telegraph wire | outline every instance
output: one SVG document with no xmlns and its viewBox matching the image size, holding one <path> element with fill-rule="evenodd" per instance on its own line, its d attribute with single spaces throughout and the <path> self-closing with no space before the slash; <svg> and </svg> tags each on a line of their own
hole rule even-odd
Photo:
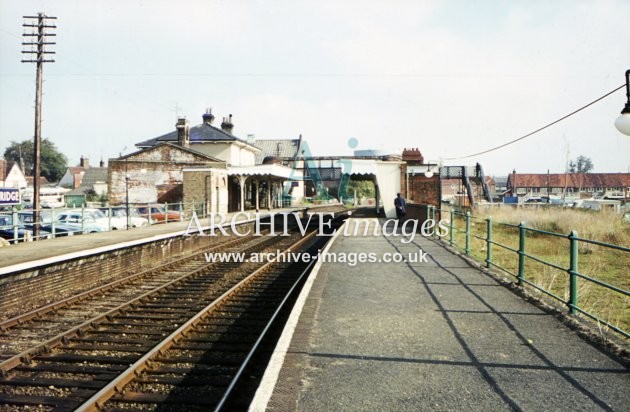
<svg viewBox="0 0 630 412">
<path fill-rule="evenodd" d="M 481 155 L 497 150 L 517 142 L 533 135 L 555 124 L 572 116 L 605 98 L 626 86 L 625 83 L 620 86 L 574 111 L 560 118 L 537 129 L 525 135 L 500 145 L 480 152 L 469 155 L 457 157 L 443 158 L 441 160 L 455 160 L 464 159 Z"/>
</svg>

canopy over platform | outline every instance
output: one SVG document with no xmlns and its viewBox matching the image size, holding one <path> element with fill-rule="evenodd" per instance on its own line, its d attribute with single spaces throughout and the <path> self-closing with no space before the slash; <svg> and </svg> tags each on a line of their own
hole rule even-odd
<svg viewBox="0 0 630 412">
<path fill-rule="evenodd" d="M 264 165 L 246 166 L 229 166 L 227 170 L 229 176 L 271 176 L 287 180 L 291 179 L 298 180 L 302 180 L 303 176 L 302 172 L 286 166 L 278 164 L 262 164 Z"/>
<path fill-rule="evenodd" d="M 364 159 L 342 158 L 335 161 L 335 167 L 341 167 L 343 175 L 355 176 L 360 178 L 356 180 L 365 180 L 371 177 L 374 181 L 376 192 L 376 209 L 378 213 L 381 204 L 386 217 L 395 219 L 396 215 L 394 200 L 396 196 L 401 190 L 401 168 L 406 162 L 374 159 Z"/>
</svg>

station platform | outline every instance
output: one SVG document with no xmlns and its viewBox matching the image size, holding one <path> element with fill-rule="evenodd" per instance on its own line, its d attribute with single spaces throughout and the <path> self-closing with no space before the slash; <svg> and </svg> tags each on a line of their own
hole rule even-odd
<svg viewBox="0 0 630 412">
<path fill-rule="evenodd" d="M 145 243 L 177 236 L 184 234 L 190 223 L 190 217 L 181 222 L 172 222 L 125 230 L 118 230 L 84 235 L 66 236 L 34 242 L 23 242 L 18 244 L 0 247 L 0 275 L 41 263 L 47 263 L 58 262 L 95 253 L 99 253 L 118 248 Z M 236 212 L 227 214 L 225 220 L 227 225 L 236 214 L 237 222 L 254 221 L 256 211 L 250 210 L 243 212 Z M 306 209 L 297 207 L 266 210 L 260 210 L 260 215 L 265 216 L 271 213 L 289 213 Z M 209 219 L 199 219 L 203 229 L 206 230 L 209 226 Z M 315 211 L 319 208 L 331 206 L 330 205 L 309 208 Z M 249 217 L 242 214 L 249 213 Z"/>
<path fill-rule="evenodd" d="M 347 411 L 490 410 L 626 410 L 630 404 L 630 371 L 624 361 L 606 353 L 589 343 L 551 314 L 526 301 L 434 240 L 417 235 L 411 243 L 400 243 L 406 236 L 345 236 L 339 233 L 328 249 L 328 253 L 374 253 L 379 259 L 386 253 L 417 253 L 419 249 L 427 253 L 426 260 L 413 263 L 318 263 L 298 299 L 249 410 Z M 348 219 L 347 225 L 357 224 L 358 219 Z"/>
</svg>

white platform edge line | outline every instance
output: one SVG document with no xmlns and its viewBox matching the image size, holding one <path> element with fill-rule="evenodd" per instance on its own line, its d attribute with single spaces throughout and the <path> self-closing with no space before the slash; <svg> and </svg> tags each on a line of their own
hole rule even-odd
<svg viewBox="0 0 630 412">
<path fill-rule="evenodd" d="M 251 412 L 261 412 L 265 411 L 273 393 L 290 344 L 292 340 L 294 332 L 306 301 L 310 293 L 313 284 L 323 263 L 322 261 L 318 261 L 313 268 L 294 306 L 272 355 L 270 361 L 248 410 Z M 347 219 L 337 231 L 320 254 L 324 255 L 328 251 L 342 231 L 347 222 Z"/>
<path fill-rule="evenodd" d="M 116 243 L 96 248 L 83 250 L 66 254 L 55 256 L 34 261 L 25 262 L 0 268 L 0 276 L 24 270 L 34 270 L 39 267 L 61 262 L 72 259 L 79 258 L 123 248 L 161 240 L 184 235 L 187 230 L 180 230 L 180 231 L 157 235 L 150 237 L 120 243 Z M 255 218 L 239 221 L 237 225 L 254 222 Z M 203 226 L 201 229 L 205 231 L 212 228 L 211 226 Z M 85 235 L 77 235 L 80 236 L 87 236 Z"/>
</svg>

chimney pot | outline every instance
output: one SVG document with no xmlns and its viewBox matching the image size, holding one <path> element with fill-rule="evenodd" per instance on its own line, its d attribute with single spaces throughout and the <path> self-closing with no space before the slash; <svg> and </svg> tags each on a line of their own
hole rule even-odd
<svg viewBox="0 0 630 412">
<path fill-rule="evenodd" d="M 176 128 L 178 136 L 178 144 L 183 147 L 189 147 L 190 140 L 189 135 L 189 126 L 188 122 L 186 118 L 179 118 L 176 124 Z"/>
<path fill-rule="evenodd" d="M 233 126 L 232 119 L 232 114 L 230 114 L 229 117 L 223 117 L 223 120 L 221 126 L 222 131 L 228 134 L 232 135 L 234 124 Z"/>
<path fill-rule="evenodd" d="M 81 156 L 80 161 L 80 167 L 85 168 L 85 169 L 89 168 L 89 160 L 87 157 Z"/>
<path fill-rule="evenodd" d="M 203 123 L 208 125 L 212 125 L 213 120 L 214 122 L 215 117 L 212 113 L 212 109 L 211 108 L 207 108 L 205 113 L 202 115 Z"/>
</svg>

